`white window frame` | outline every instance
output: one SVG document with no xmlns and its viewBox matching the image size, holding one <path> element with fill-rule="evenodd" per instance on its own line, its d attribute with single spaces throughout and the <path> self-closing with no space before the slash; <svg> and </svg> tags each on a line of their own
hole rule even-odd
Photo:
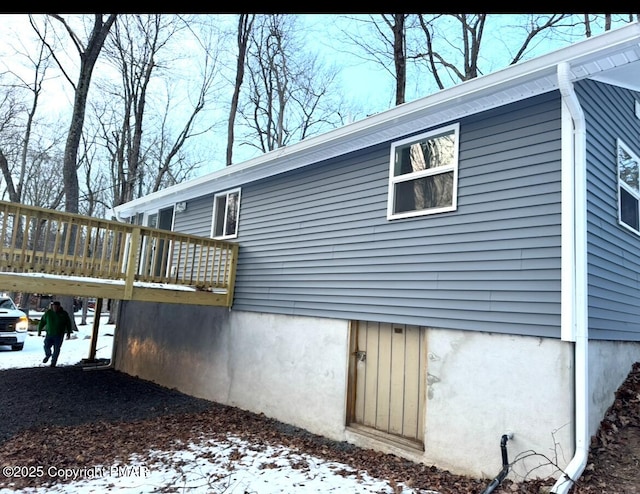
<svg viewBox="0 0 640 494">
<path fill-rule="evenodd" d="M 236 188 L 234 189 L 228 190 L 214 195 L 213 204 L 213 214 L 211 226 L 211 238 L 222 240 L 225 239 L 237 238 L 239 225 L 239 217 L 241 197 L 241 188 Z M 233 233 L 226 234 L 215 236 L 216 228 L 216 220 L 218 216 L 218 199 L 223 196 L 225 197 L 225 210 L 223 214 L 223 218 L 224 224 L 222 230 L 224 233 L 227 229 L 227 217 L 229 202 L 228 197 L 236 192 L 238 196 L 237 207 L 237 212 L 235 230 Z"/>
<path fill-rule="evenodd" d="M 158 211 L 156 211 L 152 213 L 147 213 L 147 215 L 145 225 L 152 228 L 158 228 L 158 215 L 159 217 Z"/>
<path fill-rule="evenodd" d="M 459 128 L 459 122 L 451 125 L 440 127 L 436 129 L 392 143 L 390 153 L 390 160 L 388 194 L 387 215 L 388 220 L 436 214 L 449 211 L 457 210 L 458 176 Z M 394 209 L 396 185 L 400 183 L 451 172 L 453 173 L 452 190 L 452 202 L 450 206 L 412 211 L 400 213 L 395 213 Z M 429 138 L 448 133 L 453 133 L 454 139 L 453 159 L 451 164 L 396 176 L 394 176 L 396 153 L 396 148 L 410 144 L 428 140 Z"/>
<path fill-rule="evenodd" d="M 639 176 L 640 174 L 640 159 L 636 153 L 632 151 L 630 147 L 624 143 L 621 139 L 617 139 L 616 154 L 616 166 L 617 182 L 618 186 L 617 190 L 618 202 L 618 223 L 623 227 L 635 233 L 636 235 L 640 235 L 640 229 L 637 229 L 623 221 L 622 216 L 622 195 L 620 192 L 620 188 L 622 188 L 636 200 L 638 205 L 638 216 L 640 219 L 640 190 L 635 190 L 620 178 L 620 171 L 619 150 L 620 148 L 626 152 L 637 165 Z"/>
</svg>

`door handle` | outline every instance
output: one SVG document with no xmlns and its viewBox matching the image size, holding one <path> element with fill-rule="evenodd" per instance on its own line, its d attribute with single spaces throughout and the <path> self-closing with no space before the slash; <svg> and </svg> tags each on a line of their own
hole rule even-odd
<svg viewBox="0 0 640 494">
<path fill-rule="evenodd" d="M 366 352 L 364 351 L 356 351 L 355 354 L 357 360 L 361 362 L 364 362 L 366 359 Z"/>
</svg>

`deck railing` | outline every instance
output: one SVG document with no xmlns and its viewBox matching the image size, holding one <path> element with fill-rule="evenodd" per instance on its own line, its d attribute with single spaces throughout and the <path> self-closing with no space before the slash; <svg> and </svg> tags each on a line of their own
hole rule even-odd
<svg viewBox="0 0 640 494">
<path fill-rule="evenodd" d="M 123 300 L 130 299 L 134 284 L 147 283 L 152 287 L 170 288 L 176 284 L 178 289 L 189 287 L 195 290 L 226 294 L 226 305 L 231 306 L 238 253 L 238 244 L 203 237 L 91 217 L 8 202 L 0 201 L 0 272 L 23 273 L 41 273 L 63 277 L 81 277 L 104 280 L 119 280 L 124 282 Z"/>
</svg>

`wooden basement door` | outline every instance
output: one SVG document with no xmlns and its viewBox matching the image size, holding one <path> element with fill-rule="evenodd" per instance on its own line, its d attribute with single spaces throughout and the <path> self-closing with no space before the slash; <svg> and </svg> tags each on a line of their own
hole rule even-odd
<svg viewBox="0 0 640 494">
<path fill-rule="evenodd" d="M 349 395 L 349 427 L 384 440 L 413 448 L 424 449 L 424 425 L 426 393 L 426 355 L 425 328 L 417 326 L 356 321 L 352 323 Z"/>
</svg>

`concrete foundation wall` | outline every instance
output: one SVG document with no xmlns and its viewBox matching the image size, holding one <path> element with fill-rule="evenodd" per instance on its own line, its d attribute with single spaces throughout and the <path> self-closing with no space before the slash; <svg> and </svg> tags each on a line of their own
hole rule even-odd
<svg viewBox="0 0 640 494">
<path fill-rule="evenodd" d="M 232 311 L 222 308 L 131 303 L 123 304 L 117 335 L 115 366 L 122 371 L 189 394 L 265 415 L 337 440 L 343 440 L 345 423 L 348 347 L 348 322 L 318 318 L 296 317 Z"/>
<path fill-rule="evenodd" d="M 640 343 L 636 343 L 613 341 L 589 341 L 589 389 L 591 390 L 589 408 L 589 430 L 591 435 L 596 433 L 607 410 L 615 400 L 615 392 L 631 372 L 633 363 L 640 361 Z"/>
<path fill-rule="evenodd" d="M 503 433 L 514 433 L 507 445 L 510 462 L 514 462 L 510 477 L 515 480 L 558 474 L 552 462 L 563 468 L 572 458 L 574 445 L 573 345 L 553 339 L 437 329 L 427 329 L 427 393 L 424 452 L 406 450 L 355 432 L 345 426 L 349 346 L 349 325 L 347 321 L 297 316 L 272 315 L 223 309 L 132 303 L 124 304 L 116 336 L 115 367 L 122 371 L 192 395 L 259 413 L 336 440 L 343 440 L 467 475 L 493 478 L 502 468 L 500 443 Z M 618 343 L 597 343 L 590 346 L 592 403 L 590 421 L 594 434 L 605 410 L 613 401 L 615 390 L 628 374 L 632 362 L 640 358 L 638 346 L 631 347 Z"/>
</svg>

